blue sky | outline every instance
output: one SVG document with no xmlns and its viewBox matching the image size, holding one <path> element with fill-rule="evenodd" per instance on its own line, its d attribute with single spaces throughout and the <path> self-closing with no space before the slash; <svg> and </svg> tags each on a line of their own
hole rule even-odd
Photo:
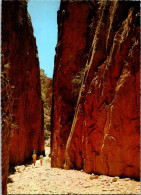
<svg viewBox="0 0 141 195">
<path fill-rule="evenodd" d="M 39 60 L 40 64 L 40 68 L 42 68 L 45 72 L 45 73 L 48 77 L 52 78 L 53 74 L 54 64 L 55 48 L 57 43 L 58 30 L 57 21 L 57 9 L 58 11 L 60 5 L 60 1 L 58 0 L 29 0 L 28 5 L 28 11 L 31 17 L 32 23 L 34 30 L 34 35 L 36 38 L 36 42 L 38 49 Z"/>
</svg>

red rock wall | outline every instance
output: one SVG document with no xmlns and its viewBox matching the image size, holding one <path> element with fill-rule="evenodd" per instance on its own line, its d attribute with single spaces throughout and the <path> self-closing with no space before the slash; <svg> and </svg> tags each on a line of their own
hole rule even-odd
<svg viewBox="0 0 141 195">
<path fill-rule="evenodd" d="M 75 2 L 64 1 L 61 5 L 58 14 L 58 30 L 59 28 L 58 37 L 58 43 L 56 49 L 56 53 L 54 73 L 54 87 L 53 108 L 52 127 L 51 152 L 52 158 L 51 165 L 57 167 L 63 167 L 65 159 L 65 148 L 68 137 L 70 133 L 75 108 L 77 100 L 83 74 L 87 57 L 89 47 L 88 42 L 89 31 L 88 33 L 89 26 L 89 22 L 88 20 L 90 16 L 90 11 L 93 7 L 92 3 L 88 2 L 79 2 L 73 1 Z"/>
<path fill-rule="evenodd" d="M 86 64 L 84 76 L 79 93 L 79 96 L 77 102 L 69 136 L 68 136 L 66 145 L 64 146 L 66 150 L 64 168 L 70 169 L 71 168 L 84 169 L 85 172 L 91 173 L 104 174 L 112 176 L 131 177 L 139 178 L 140 174 L 140 134 L 139 111 L 139 107 L 140 103 L 139 98 L 139 53 L 140 45 L 139 34 L 140 30 L 139 15 L 139 2 L 115 2 L 106 1 L 99 3 L 97 14 L 97 21 L 96 28 L 91 30 L 93 34 L 93 40 L 88 59 Z M 53 157 L 51 161 L 56 161 Z M 57 86 L 54 90 L 54 95 L 56 90 Z M 93 22 L 90 26 L 94 26 Z M 60 111 L 60 118 L 62 114 Z"/>
<path fill-rule="evenodd" d="M 13 91 L 12 96 L 14 100 L 14 106 L 13 110 L 14 120 L 13 135 L 10 141 L 10 164 L 20 164 L 30 158 L 32 153 L 33 149 L 38 153 L 44 150 L 44 142 L 43 119 L 42 104 L 41 97 L 40 74 L 38 56 L 37 52 L 36 41 L 33 35 L 33 30 L 29 14 L 27 12 L 27 2 L 23 0 L 16 1 L 3 1 L 2 4 L 2 54 L 6 64 L 9 64 L 10 68 L 9 73 L 9 81 L 11 86 L 13 86 Z"/>
<path fill-rule="evenodd" d="M 11 88 L 9 82 L 9 75 L 8 77 L 9 68 L 6 66 L 4 66 L 4 60 L 2 57 L 1 70 L 1 109 L 2 113 L 1 117 L 2 125 L 1 137 L 2 143 L 1 141 L 2 149 L 2 161 L 1 165 L 2 169 L 2 192 L 3 194 L 7 194 L 7 183 L 9 164 L 9 148 L 10 142 L 11 128 L 12 118 L 13 100 L 11 94 L 12 93 Z"/>
</svg>

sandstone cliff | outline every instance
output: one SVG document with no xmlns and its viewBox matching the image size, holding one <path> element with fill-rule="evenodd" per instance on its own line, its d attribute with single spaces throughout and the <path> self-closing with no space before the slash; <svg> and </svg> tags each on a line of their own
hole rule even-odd
<svg viewBox="0 0 141 195">
<path fill-rule="evenodd" d="M 40 73 L 41 87 L 41 95 L 43 103 L 44 113 L 44 136 L 46 141 L 47 139 L 49 144 L 50 142 L 51 126 L 51 116 L 52 100 L 52 93 L 53 87 L 52 89 L 53 83 L 53 79 L 46 76 L 46 75 L 42 69 L 40 69 Z"/>
<path fill-rule="evenodd" d="M 52 166 L 63 167 L 65 160 L 65 151 L 67 140 L 69 136 L 73 119 L 76 104 L 78 97 L 79 91 L 81 84 L 84 70 L 89 49 L 88 38 L 90 36 L 89 25 L 90 24 L 89 19 L 92 9 L 92 4 L 89 2 L 73 2 L 65 1 L 61 4 L 60 9 L 58 12 L 58 43 L 56 49 L 56 54 L 54 72 L 54 81 L 53 79 L 54 84 L 53 91 L 54 89 L 53 100 L 53 107 L 52 114 L 53 112 L 52 125 L 52 133 L 51 146 L 52 160 L 51 162 Z"/>
<path fill-rule="evenodd" d="M 60 14 L 58 18 L 59 22 L 59 28 L 65 29 L 58 34 L 58 39 L 59 45 L 64 45 L 57 49 L 54 77 L 54 108 L 52 132 L 52 166 L 64 167 L 68 169 L 73 168 L 82 169 L 86 172 L 91 173 L 104 174 L 113 176 L 130 177 L 140 178 L 140 136 L 139 107 L 140 103 L 139 98 L 139 53 L 140 45 L 139 35 L 140 31 L 139 14 L 139 2 L 104 1 L 96 3 L 93 1 L 85 3 L 72 1 L 67 2 L 61 1 Z M 76 53 L 81 53 L 80 43 L 77 45 L 80 35 L 84 34 L 88 31 L 90 35 L 87 40 L 89 47 L 89 54 L 86 63 L 86 58 L 80 62 L 79 55 L 75 59 L 75 63 L 69 65 L 68 63 L 71 52 Z M 74 64 L 77 64 L 77 69 L 84 68 L 84 76 L 80 80 L 81 87 L 77 87 L 77 97 L 72 98 L 74 91 L 72 87 L 73 76 L 77 74 Z M 91 22 L 89 31 L 87 25 L 82 28 L 79 26 L 84 25 L 84 20 L 88 17 L 84 13 L 88 14 L 91 9 Z M 79 38 L 76 38 L 73 46 L 73 41 L 77 31 L 73 26 L 77 21 L 79 17 L 80 25 L 76 24 L 79 30 Z M 60 84 L 63 79 L 65 86 L 65 90 L 60 90 Z M 68 37 L 64 39 L 64 31 Z M 86 53 L 84 49 L 82 56 L 85 56 Z M 79 9 L 84 10 L 80 15 Z M 64 13 L 66 13 L 64 18 L 62 18 Z M 70 116 L 71 114 L 71 120 L 68 120 Z M 68 104 L 65 103 L 67 98 Z M 93 42 L 91 38 L 93 34 Z M 57 100 L 57 94 L 59 97 Z"/>
<path fill-rule="evenodd" d="M 12 88 L 12 98 L 14 102 L 13 109 L 13 124 L 12 129 L 13 135 L 10 140 L 10 151 L 9 156 L 10 164 L 20 164 L 30 158 L 34 148 L 36 150 L 37 154 L 42 151 L 44 151 L 44 140 L 43 121 L 42 102 L 41 97 L 40 74 L 38 56 L 37 52 L 36 41 L 33 35 L 33 30 L 29 14 L 27 12 L 27 2 L 24 0 L 19 0 L 17 1 L 3 1 L 2 4 L 2 60 L 3 58 L 2 65 L 3 67 L 6 63 L 9 67 L 9 83 Z M 3 148 L 6 146 L 2 146 Z"/>
<path fill-rule="evenodd" d="M 52 78 L 47 77 L 43 70 L 41 69 L 40 70 L 41 89 L 41 94 L 42 94 L 41 96 L 43 101 L 44 113 L 44 131 L 49 130 L 47 131 L 51 131 L 51 123 L 50 118 L 51 120 L 51 115 L 52 99 L 52 90 L 53 82 Z"/>
<path fill-rule="evenodd" d="M 7 194 L 7 184 L 9 161 L 9 152 L 10 136 L 12 133 L 11 126 L 13 115 L 12 117 L 13 107 L 13 100 L 11 94 L 12 94 L 12 90 L 9 83 L 9 74 L 8 76 L 9 69 L 8 65 L 4 63 L 4 59 L 2 58 L 1 77 L 1 108 L 2 116 L 1 114 L 2 126 L 1 136 L 2 144 L 2 165 L 1 163 L 2 171 L 2 192 L 3 194 Z"/>
</svg>

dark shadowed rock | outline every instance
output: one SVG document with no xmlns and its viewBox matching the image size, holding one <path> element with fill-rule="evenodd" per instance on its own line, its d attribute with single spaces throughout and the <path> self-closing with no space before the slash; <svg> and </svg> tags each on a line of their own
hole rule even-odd
<svg viewBox="0 0 141 195">
<path fill-rule="evenodd" d="M 39 63 L 37 49 L 36 45 L 36 41 L 33 35 L 33 30 L 29 14 L 27 12 L 27 2 L 23 0 L 16 1 L 2 1 L 2 70 L 6 65 L 8 68 L 7 72 L 8 76 L 6 78 L 9 82 L 11 92 L 10 93 L 13 103 L 12 109 L 9 108 L 10 101 L 6 98 L 3 102 L 3 108 L 2 113 L 7 113 L 7 117 L 10 113 L 12 116 L 12 123 L 10 120 L 8 126 L 3 123 L 5 127 L 2 127 L 2 167 L 3 173 L 2 177 L 3 187 L 3 193 L 6 193 L 6 187 L 8 171 L 8 163 L 13 164 L 21 164 L 28 159 L 31 158 L 32 151 L 35 149 L 37 154 L 42 151 L 44 151 L 44 138 L 43 123 L 42 106 L 41 95 L 40 76 Z M 2 98 L 4 98 L 4 89 L 6 85 L 2 84 Z M 7 132 L 5 132 L 5 128 L 7 128 Z"/>
</svg>

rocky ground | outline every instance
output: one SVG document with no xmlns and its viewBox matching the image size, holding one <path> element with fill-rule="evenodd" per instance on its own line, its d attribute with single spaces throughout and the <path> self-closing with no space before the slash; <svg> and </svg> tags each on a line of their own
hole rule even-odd
<svg viewBox="0 0 141 195">
<path fill-rule="evenodd" d="M 128 178 L 121 179 L 118 177 L 110 177 L 103 175 L 99 176 L 93 175 L 88 174 L 82 171 L 72 170 L 65 170 L 57 168 L 51 168 L 50 163 L 50 159 L 48 156 L 50 151 L 50 147 L 46 147 L 46 156 L 43 160 L 43 164 L 41 167 L 39 159 L 34 167 L 32 163 L 14 167 L 15 172 L 11 172 L 8 179 L 8 194 L 140 194 L 140 182 L 132 180 Z"/>
</svg>

